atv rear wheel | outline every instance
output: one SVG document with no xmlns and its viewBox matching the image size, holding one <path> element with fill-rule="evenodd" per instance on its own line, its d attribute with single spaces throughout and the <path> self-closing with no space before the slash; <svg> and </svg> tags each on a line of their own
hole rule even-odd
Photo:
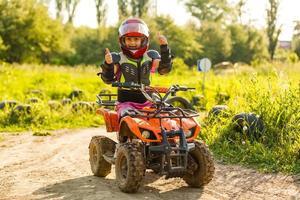
<svg viewBox="0 0 300 200">
<path fill-rule="evenodd" d="M 133 193 L 137 191 L 139 188 L 141 184 L 144 174 L 145 170 L 145 166 L 143 157 L 141 151 L 139 151 L 139 149 L 136 144 L 132 144 L 126 143 L 120 145 L 117 151 L 117 154 L 115 164 L 115 171 L 117 183 L 121 191 L 129 193 Z"/>
<path fill-rule="evenodd" d="M 197 166 L 192 169 L 191 169 L 189 173 L 186 173 L 184 177 L 183 178 L 188 185 L 192 187 L 201 187 L 207 184 L 212 180 L 214 173 L 215 167 L 214 169 L 214 164 L 212 156 L 208 148 L 204 143 L 194 142 L 195 144 L 195 149 L 194 149 L 190 152 L 189 153 L 188 166 Z"/>
<path fill-rule="evenodd" d="M 172 97 L 168 99 L 167 100 L 166 102 L 172 105 L 172 106 L 181 108 L 185 109 L 189 109 L 194 110 L 194 109 L 190 102 L 186 99 L 182 97 L 178 96 L 173 96 L 175 97 Z"/>
<path fill-rule="evenodd" d="M 103 155 L 107 153 L 112 155 L 115 150 L 115 145 L 116 143 L 112 140 L 106 137 L 102 136 L 93 136 L 91 140 L 89 146 L 89 159 L 91 167 L 91 169 L 94 175 L 100 177 L 104 177 L 108 175 L 111 171 L 111 163 L 107 162 L 104 158 Z"/>
</svg>

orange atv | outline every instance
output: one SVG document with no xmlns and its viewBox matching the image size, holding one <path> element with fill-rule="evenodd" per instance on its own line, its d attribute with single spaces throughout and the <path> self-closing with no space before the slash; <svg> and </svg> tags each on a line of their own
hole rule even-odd
<svg viewBox="0 0 300 200">
<path fill-rule="evenodd" d="M 150 107 L 145 107 L 139 110 L 129 110 L 128 114 L 120 119 L 115 111 L 105 108 L 99 108 L 96 112 L 103 115 L 106 125 L 107 132 L 117 132 L 118 139 L 118 143 L 104 136 L 94 136 L 91 140 L 89 147 L 90 162 L 92 171 L 95 176 L 104 177 L 108 175 L 111 171 L 111 165 L 114 164 L 117 183 L 121 191 L 131 193 L 137 191 L 141 184 L 146 169 L 151 169 L 156 173 L 160 175 L 165 175 L 165 178 L 177 177 L 181 177 L 185 180 L 187 184 L 193 187 L 201 187 L 208 183 L 212 180 L 214 172 L 214 162 L 208 147 L 202 142 L 195 140 L 200 132 L 200 126 L 195 119 L 199 114 L 195 111 L 174 107 L 166 102 L 169 95 L 178 91 L 186 91 L 192 88 L 190 88 L 174 85 L 168 89 L 164 88 L 151 87 L 132 83 L 118 83 L 112 83 L 113 86 L 141 91 L 147 99 L 154 104 Z M 111 98 L 116 94 L 102 94 L 97 96 L 99 106 L 114 106 L 117 102 Z M 106 96 L 110 98 L 107 100 L 102 100 Z M 161 93 L 166 93 L 162 98 Z"/>
</svg>

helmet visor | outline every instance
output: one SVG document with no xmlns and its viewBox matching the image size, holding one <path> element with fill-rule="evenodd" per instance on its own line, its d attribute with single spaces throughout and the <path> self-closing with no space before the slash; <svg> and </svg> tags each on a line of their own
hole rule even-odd
<svg viewBox="0 0 300 200">
<path fill-rule="evenodd" d="M 136 22 L 132 23 L 132 22 L 130 23 L 126 23 L 121 26 L 120 25 L 119 32 L 120 36 L 128 35 L 133 36 L 144 36 L 149 37 L 149 31 L 148 27 L 144 24 Z"/>
</svg>

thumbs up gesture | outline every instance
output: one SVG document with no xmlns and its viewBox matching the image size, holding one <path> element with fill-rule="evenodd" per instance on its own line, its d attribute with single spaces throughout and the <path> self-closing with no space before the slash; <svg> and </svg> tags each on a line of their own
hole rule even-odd
<svg viewBox="0 0 300 200">
<path fill-rule="evenodd" d="M 158 40 L 160 45 L 167 45 L 168 44 L 167 40 L 165 36 L 160 34 L 160 32 L 158 32 L 157 35 Z"/>
<path fill-rule="evenodd" d="M 112 64 L 113 61 L 112 56 L 108 48 L 106 48 L 105 51 L 105 62 L 108 64 Z"/>
</svg>

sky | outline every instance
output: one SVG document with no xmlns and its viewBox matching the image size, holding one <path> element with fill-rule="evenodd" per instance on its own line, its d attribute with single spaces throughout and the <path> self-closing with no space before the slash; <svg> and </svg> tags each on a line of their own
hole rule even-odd
<svg viewBox="0 0 300 200">
<path fill-rule="evenodd" d="M 291 40 L 292 34 L 293 34 L 294 22 L 296 20 L 300 20 L 300 0 L 281 0 L 280 2 L 278 21 L 278 25 L 282 25 L 282 32 L 279 38 L 281 40 Z M 170 15 L 174 19 L 176 23 L 180 25 L 184 25 L 187 21 L 191 19 L 192 17 L 187 11 L 182 1 L 176 0 L 149 0 L 152 2 L 157 2 L 157 14 Z M 267 4 L 268 0 L 247 0 L 247 3 L 243 9 L 245 13 L 243 17 L 243 23 L 251 24 L 259 28 L 265 26 L 266 12 Z M 78 6 L 74 20 L 74 25 L 78 27 L 82 25 L 95 28 L 97 26 L 96 17 L 96 13 L 94 0 L 81 0 Z M 112 25 L 116 23 L 118 19 L 117 0 L 105 0 L 108 6 L 107 24 Z M 55 9 L 54 0 L 51 0 L 50 9 L 50 14 L 54 17 Z M 231 2 L 235 2 L 238 0 L 231 0 Z"/>
</svg>

